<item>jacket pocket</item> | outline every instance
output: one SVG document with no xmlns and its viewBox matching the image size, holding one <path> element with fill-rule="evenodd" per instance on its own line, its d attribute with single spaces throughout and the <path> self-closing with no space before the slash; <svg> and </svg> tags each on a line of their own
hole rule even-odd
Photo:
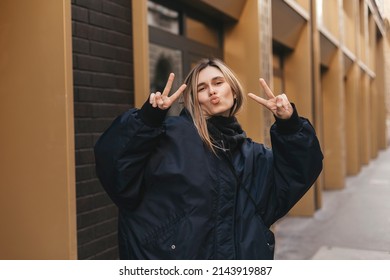
<svg viewBox="0 0 390 280">
<path fill-rule="evenodd" d="M 265 244 L 264 244 L 268 250 L 267 254 L 265 255 L 264 256 L 265 259 L 273 259 L 275 247 L 275 239 L 274 234 L 264 223 L 264 222 L 259 214 L 257 213 L 256 215 L 259 221 L 261 226 L 261 230 L 263 233 L 264 240 Z"/>
<path fill-rule="evenodd" d="M 176 246 L 176 242 L 178 235 L 180 226 L 186 218 L 186 213 L 176 213 L 170 217 L 145 235 L 142 240 L 142 243 L 144 247 L 155 252 L 155 253 L 160 254 L 161 258 L 169 258 L 169 255 L 175 254 Z"/>
<path fill-rule="evenodd" d="M 272 231 L 268 229 L 265 229 L 265 236 L 267 244 L 267 246 L 269 249 L 272 256 L 274 255 L 275 245 L 275 239 L 274 235 Z"/>
</svg>

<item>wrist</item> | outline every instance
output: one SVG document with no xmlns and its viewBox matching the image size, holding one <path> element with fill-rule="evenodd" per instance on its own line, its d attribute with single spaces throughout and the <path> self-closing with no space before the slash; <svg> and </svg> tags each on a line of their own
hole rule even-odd
<svg viewBox="0 0 390 280">
<path fill-rule="evenodd" d="M 291 118 L 286 119 L 278 118 L 279 117 L 275 116 L 277 130 L 280 132 L 284 134 L 288 134 L 297 132 L 300 128 L 302 124 L 300 119 L 296 108 L 294 103 L 291 103 L 291 104 L 293 111 L 290 117 Z"/>
<path fill-rule="evenodd" d="M 163 110 L 158 107 L 154 107 L 150 104 L 149 99 L 146 101 L 138 112 L 138 115 L 143 122 L 147 125 L 152 127 L 156 127 L 161 126 L 167 114 L 168 110 Z"/>
</svg>

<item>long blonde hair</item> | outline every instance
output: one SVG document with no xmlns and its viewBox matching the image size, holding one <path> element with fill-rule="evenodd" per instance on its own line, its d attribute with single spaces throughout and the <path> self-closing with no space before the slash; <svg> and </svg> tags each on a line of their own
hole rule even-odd
<svg viewBox="0 0 390 280">
<path fill-rule="evenodd" d="M 195 126 L 202 140 L 209 149 L 215 153 L 215 150 L 208 132 L 206 118 L 201 108 L 198 98 L 197 86 L 199 73 L 204 69 L 209 66 L 217 68 L 222 72 L 225 79 L 230 86 L 232 90 L 233 95 L 235 98 L 233 106 L 230 111 L 230 116 L 235 116 L 242 107 L 244 100 L 244 96 L 242 86 L 231 69 L 222 61 L 216 58 L 210 59 L 202 59 L 195 65 L 187 76 L 184 82 L 187 86 L 183 94 L 184 102 L 184 106 L 191 116 Z"/>
</svg>

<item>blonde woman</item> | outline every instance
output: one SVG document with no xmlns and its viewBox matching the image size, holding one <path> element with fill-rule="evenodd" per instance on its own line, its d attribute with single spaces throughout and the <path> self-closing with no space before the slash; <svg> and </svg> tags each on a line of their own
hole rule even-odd
<svg viewBox="0 0 390 280">
<path fill-rule="evenodd" d="M 242 87 L 232 71 L 219 59 L 203 59 L 191 70 L 184 83 L 174 93 L 170 94 L 175 74 L 170 75 L 163 92 L 152 93 L 141 109 L 131 109 L 116 119 L 95 145 L 96 170 L 102 185 L 119 209 L 119 247 L 121 259 L 273 259 L 275 240 L 270 228 L 273 223 L 285 215 L 313 184 L 322 170 L 322 153 L 313 128 L 308 120 L 299 116 L 295 107 L 284 94 L 275 96 L 264 80 L 259 81 L 267 96 L 266 100 L 249 92 L 249 97 L 272 112 L 276 120 L 271 129 L 272 150 L 262 144 L 254 142 L 246 136 L 235 116 L 243 105 L 244 97 Z M 181 95 L 184 99 L 184 108 L 179 116 L 166 117 L 167 110 Z"/>
</svg>

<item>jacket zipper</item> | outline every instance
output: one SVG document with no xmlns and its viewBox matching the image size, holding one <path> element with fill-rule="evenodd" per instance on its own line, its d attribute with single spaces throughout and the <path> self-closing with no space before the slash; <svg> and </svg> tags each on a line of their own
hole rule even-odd
<svg viewBox="0 0 390 280">
<path fill-rule="evenodd" d="M 236 178 L 237 184 L 235 189 L 234 200 L 233 218 L 233 233 L 234 251 L 234 259 L 237 259 L 237 253 L 238 251 L 236 238 L 237 236 L 236 230 L 237 232 L 236 225 L 236 218 L 237 216 L 236 211 L 238 192 L 240 183 L 238 180 L 237 176 L 234 171 L 234 174 Z"/>
<path fill-rule="evenodd" d="M 222 149 L 227 160 L 228 165 L 234 176 L 236 180 L 236 184 L 234 192 L 233 219 L 233 240 L 234 252 L 233 259 L 237 259 L 237 253 L 238 251 L 236 237 L 237 236 L 236 229 L 236 209 L 238 193 L 239 188 L 240 184 L 240 181 L 237 175 L 236 171 L 232 162 L 233 158 L 230 159 L 227 153 L 230 150 L 225 148 L 224 141 L 222 140 L 221 139 Z"/>
</svg>

